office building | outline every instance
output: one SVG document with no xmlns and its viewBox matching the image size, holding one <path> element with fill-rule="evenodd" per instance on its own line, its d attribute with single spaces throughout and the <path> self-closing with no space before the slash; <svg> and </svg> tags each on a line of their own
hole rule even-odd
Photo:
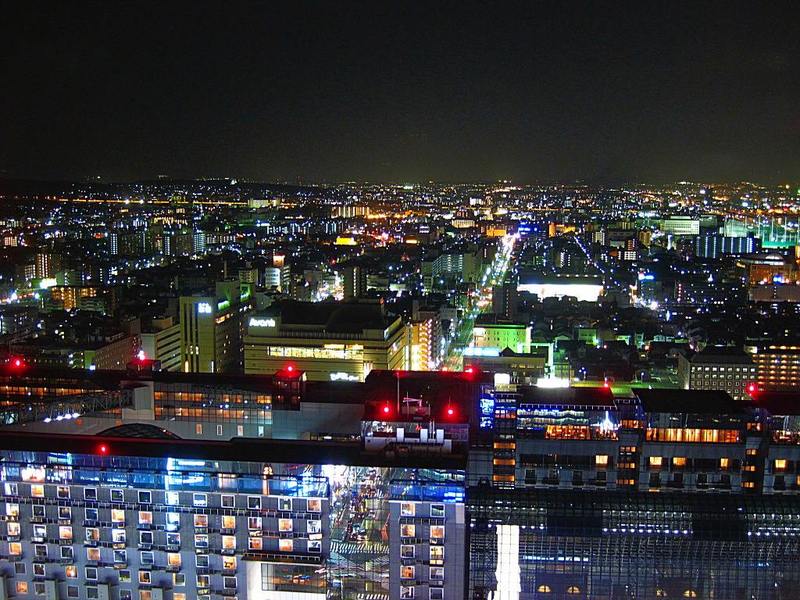
<svg viewBox="0 0 800 600">
<path fill-rule="evenodd" d="M 217 283 L 215 295 L 201 294 L 181 297 L 179 306 L 182 352 L 182 363 L 184 372 L 199 372 L 214 373 L 221 372 L 234 373 L 242 371 L 242 335 L 245 322 L 252 307 L 251 287 L 236 280 Z"/>
<path fill-rule="evenodd" d="M 147 359 L 158 361 L 161 370 L 168 371 L 181 371 L 183 354 L 181 327 L 171 316 L 152 319 L 148 326 L 139 334 L 140 349 Z"/>
<path fill-rule="evenodd" d="M 401 318 L 386 315 L 383 304 L 375 301 L 345 302 L 328 301 L 319 303 L 288 301 L 276 304 L 249 318 L 244 342 L 245 374 L 271 374 L 289 364 L 306 373 L 309 380 L 335 380 L 362 381 L 374 369 L 405 369 L 409 361 L 406 329 Z"/>
</svg>

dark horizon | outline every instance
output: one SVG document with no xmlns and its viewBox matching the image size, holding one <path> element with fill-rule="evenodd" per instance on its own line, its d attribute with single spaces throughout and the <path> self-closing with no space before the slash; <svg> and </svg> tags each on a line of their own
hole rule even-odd
<svg viewBox="0 0 800 600">
<path fill-rule="evenodd" d="M 6 93 L 0 99 L 0 177 L 74 181 L 100 176 L 104 182 L 154 180 L 163 173 L 176 180 L 233 177 L 262 182 L 464 182 L 509 180 L 516 184 L 560 181 L 627 182 L 795 182 L 800 139 L 796 100 L 800 93 L 800 49 L 790 5 L 741 3 L 515 4 L 444 3 L 385 7 L 367 3 L 282 5 L 252 4 L 210 7 L 179 3 L 109 5 L 88 3 L 27 6 L 5 3 L 0 30 L 9 48 L 0 64 Z"/>
</svg>

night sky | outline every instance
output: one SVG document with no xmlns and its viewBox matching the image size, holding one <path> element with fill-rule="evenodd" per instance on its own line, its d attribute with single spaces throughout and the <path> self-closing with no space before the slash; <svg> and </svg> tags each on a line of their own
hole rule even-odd
<svg viewBox="0 0 800 600">
<path fill-rule="evenodd" d="M 164 174 L 179 177 L 235 176 L 267 181 L 468 181 L 505 179 L 522 182 L 590 180 L 599 182 L 679 180 L 797 182 L 800 163 L 800 22 L 792 4 L 676 1 L 663 3 L 575 2 L 508 4 L 422 1 L 411 4 L 330 2 L 270 4 L 138 2 L 3 2 L 0 24 L 0 175 L 14 177 L 131 180 Z"/>
</svg>

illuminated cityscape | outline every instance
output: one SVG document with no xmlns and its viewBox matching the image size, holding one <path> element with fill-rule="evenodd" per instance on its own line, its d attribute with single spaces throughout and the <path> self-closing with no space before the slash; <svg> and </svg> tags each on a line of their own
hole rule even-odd
<svg viewBox="0 0 800 600">
<path fill-rule="evenodd" d="M 797 110 L 800 46 L 791 13 L 778 5 L 687 3 L 584 4 L 352 3 L 101 4 L 77 2 L 49 6 L 7 6 L 0 24 L 5 43 L 0 139 L 0 600 L 792 600 L 800 598 L 800 193 Z"/>
</svg>

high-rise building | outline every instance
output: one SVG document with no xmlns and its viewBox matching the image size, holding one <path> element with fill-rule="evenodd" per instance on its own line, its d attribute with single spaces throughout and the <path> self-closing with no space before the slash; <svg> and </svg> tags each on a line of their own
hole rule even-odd
<svg viewBox="0 0 800 600">
<path fill-rule="evenodd" d="M 237 280 L 217 282 L 215 295 L 181 296 L 179 318 L 181 331 L 182 359 L 183 371 L 214 373 L 228 372 L 233 373 L 242 371 L 242 337 L 245 323 L 252 306 L 251 289 L 248 284 L 242 284 Z"/>
<path fill-rule="evenodd" d="M 518 299 L 517 285 L 511 282 L 505 282 L 500 285 L 494 286 L 492 290 L 492 312 L 504 319 L 511 321 L 515 320 L 516 316 Z"/>
<path fill-rule="evenodd" d="M 350 265 L 343 268 L 341 274 L 343 284 L 344 296 L 345 300 L 362 297 L 366 295 L 367 287 L 367 271 L 362 265 Z"/>
</svg>

